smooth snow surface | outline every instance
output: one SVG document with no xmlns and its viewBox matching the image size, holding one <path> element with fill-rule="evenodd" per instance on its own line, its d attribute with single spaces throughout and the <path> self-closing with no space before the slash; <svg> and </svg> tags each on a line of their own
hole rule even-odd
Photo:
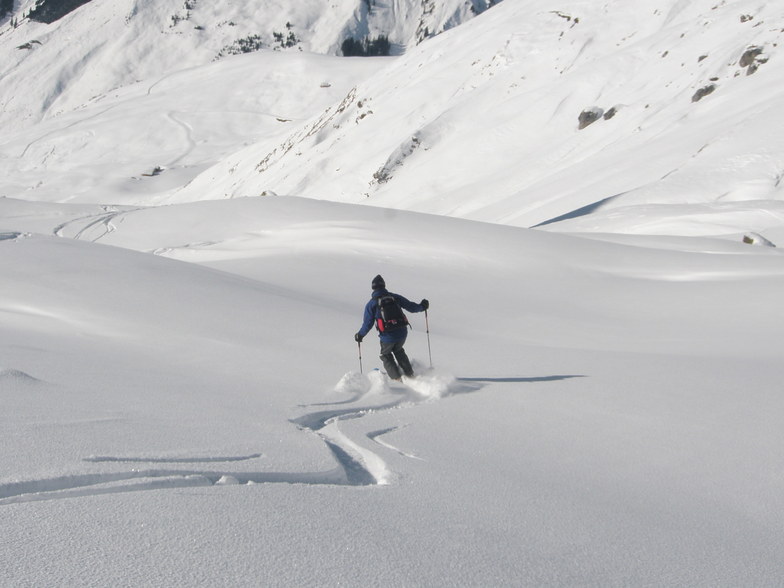
<svg viewBox="0 0 784 588">
<path fill-rule="evenodd" d="M 7 525 L 3 545 L 12 584 L 104 585 L 121 579 L 126 585 L 258 584 L 669 585 L 775 585 L 781 575 L 782 457 L 781 333 L 784 268 L 776 249 L 692 238 L 690 250 L 635 243 L 618 244 L 403 212 L 280 197 L 218 201 L 114 213 L 110 233 L 93 227 L 104 216 L 61 205 L 48 230 L 82 235 L 86 240 L 47 236 L 41 215 L 23 201 L 2 200 L 0 210 L 18 234 L 0 242 L 4 288 L 2 303 L 3 473 L 0 502 Z M 429 315 L 434 371 L 429 368 L 424 316 L 415 314 L 407 346 L 422 377 L 404 384 L 384 380 L 372 336 L 362 344 L 363 375 L 351 334 L 358 328 L 371 277 L 380 270 L 393 290 L 432 301 Z"/>
<path fill-rule="evenodd" d="M 0 493 L 2 582 L 9 586 L 686 586 L 695 587 L 780 586 L 784 571 L 784 395 L 782 389 L 784 298 L 781 109 L 781 8 L 773 1 L 627 3 L 568 0 L 554 8 L 525 0 L 507 0 L 461 26 L 442 11 L 431 16 L 450 30 L 388 58 L 351 59 L 290 49 L 211 59 L 228 38 L 229 20 L 252 10 L 243 4 L 195 2 L 190 24 L 168 20 L 183 4 L 93 0 L 53 26 L 3 23 L 0 44 L 15 52 L 3 71 L 0 153 Z M 418 376 L 396 383 L 382 374 L 376 337 L 354 342 L 373 277 L 380 272 L 392 292 L 432 302 L 428 314 L 413 313 L 406 347 Z M 280 16 L 311 24 L 304 48 L 325 53 L 356 7 L 349 3 L 280 3 Z M 355 21 L 372 32 L 411 3 L 379 1 L 375 21 Z M 616 113 L 578 130 L 580 112 L 609 113 Z M 158 62 L 141 57 L 150 46 L 170 52 Z M 739 63 L 750 46 L 762 48 L 750 65 Z M 691 96 L 710 82 L 717 88 L 694 103 Z M 31 49 L 14 48 L 37 37 Z"/>
</svg>

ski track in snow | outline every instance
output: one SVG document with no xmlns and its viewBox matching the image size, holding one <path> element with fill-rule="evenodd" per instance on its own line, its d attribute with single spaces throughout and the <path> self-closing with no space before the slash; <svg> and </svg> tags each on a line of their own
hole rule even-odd
<svg viewBox="0 0 784 588">
<path fill-rule="evenodd" d="M 0 232 L 0 241 L 11 240 L 17 240 L 29 236 L 29 234 L 18 232 Z"/>
<path fill-rule="evenodd" d="M 290 420 L 302 430 L 318 435 L 330 451 L 337 463 L 335 468 L 321 472 L 287 472 L 210 470 L 165 468 L 133 469 L 127 471 L 77 474 L 0 484 L 0 505 L 149 490 L 244 484 L 295 484 L 353 486 L 385 485 L 390 483 L 393 474 L 382 457 L 340 431 L 339 422 L 394 409 L 411 407 L 447 396 L 479 390 L 482 385 L 451 377 L 426 375 L 416 380 L 409 380 L 407 384 L 391 385 L 383 374 L 375 370 L 369 377 L 349 372 L 338 385 L 335 391 L 352 393 L 351 403 L 367 397 L 368 403 L 362 406 L 318 410 Z M 249 455 L 213 457 L 157 457 L 90 456 L 82 460 L 91 463 L 187 464 L 206 463 L 213 464 L 255 460 L 262 457 L 261 452 Z M 368 439 L 379 446 L 411 459 L 422 459 L 404 452 L 379 438 L 400 428 L 390 427 L 365 434 Z M 346 400 L 333 403 L 335 407 L 345 405 Z M 310 406 L 330 406 L 326 402 Z"/>
<path fill-rule="evenodd" d="M 401 427 L 392 427 L 373 432 L 367 434 L 368 438 L 382 446 L 390 450 L 395 452 L 404 457 L 424 461 L 423 459 L 415 455 L 407 453 L 379 438 L 390 433 L 397 431 Z"/>
<path fill-rule="evenodd" d="M 58 237 L 69 237 L 64 232 L 73 225 L 79 227 L 71 238 L 78 240 L 83 240 L 88 232 L 97 227 L 102 227 L 102 232 L 97 236 L 91 239 L 92 243 L 97 241 L 116 230 L 115 220 L 129 212 L 140 209 L 120 210 L 112 206 L 103 206 L 104 214 L 96 215 L 92 214 L 70 220 L 57 226 L 53 230 L 53 234 Z"/>
<path fill-rule="evenodd" d="M 381 456 L 352 440 L 339 429 L 340 421 L 360 418 L 368 414 L 413 406 L 451 395 L 476 391 L 483 385 L 464 382 L 451 376 L 434 374 L 423 370 L 423 375 L 415 379 L 406 379 L 404 384 L 392 385 L 381 372 L 374 370 L 367 376 L 350 372 L 346 374 L 336 387 L 336 391 L 352 393 L 353 400 L 366 397 L 387 398 L 394 395 L 388 402 L 360 407 L 323 410 L 306 414 L 291 421 L 302 428 L 316 433 L 327 445 L 345 472 L 350 484 L 389 485 L 393 474 Z M 398 429 L 397 426 L 367 433 L 366 437 L 374 443 L 407 458 L 421 459 L 403 452 L 379 438 Z M 335 405 L 344 404 L 338 401 Z"/>
<path fill-rule="evenodd" d="M 18 156 L 19 159 L 24 159 L 27 155 L 29 150 L 36 144 L 52 136 L 57 136 L 74 127 L 81 125 L 90 120 L 99 119 L 105 114 L 118 107 L 116 105 L 112 105 L 99 112 L 53 130 L 45 133 L 35 138 L 26 144 Z"/>
<path fill-rule="evenodd" d="M 342 484 L 343 472 L 336 470 L 320 473 L 243 472 L 223 471 L 195 471 L 172 469 L 141 469 L 122 472 L 83 474 L 55 477 L 45 479 L 11 483 L 0 485 L 0 505 L 106 494 L 160 489 L 167 488 L 171 489 L 198 486 L 209 486 L 227 484 L 297 483 L 310 484 Z"/>
<path fill-rule="evenodd" d="M 172 112 L 168 112 L 166 116 L 172 123 L 183 131 L 186 144 L 181 155 L 169 162 L 165 167 L 173 167 L 177 165 L 195 150 L 196 146 L 196 142 L 193 135 L 193 127 L 189 124 L 180 119 L 177 115 L 181 113 Z"/>
<path fill-rule="evenodd" d="M 225 462 L 246 461 L 262 457 L 262 454 L 259 453 L 246 456 L 226 457 L 203 457 L 181 458 L 153 458 L 97 456 L 85 458 L 83 461 L 94 463 L 109 462 L 142 463 L 202 463 Z"/>
</svg>

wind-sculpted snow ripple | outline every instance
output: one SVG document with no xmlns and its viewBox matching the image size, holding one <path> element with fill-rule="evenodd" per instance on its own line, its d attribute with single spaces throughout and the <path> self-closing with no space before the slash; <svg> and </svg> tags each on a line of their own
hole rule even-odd
<svg viewBox="0 0 784 588">
<path fill-rule="evenodd" d="M 0 382 L 10 382 L 20 384 L 28 384 L 33 385 L 41 382 L 40 380 L 20 370 L 10 368 L 0 367 Z"/>
</svg>

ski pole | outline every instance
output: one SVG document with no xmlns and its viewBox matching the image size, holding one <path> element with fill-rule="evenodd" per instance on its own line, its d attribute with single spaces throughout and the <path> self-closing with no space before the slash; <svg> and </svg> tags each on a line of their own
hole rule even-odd
<svg viewBox="0 0 784 588">
<path fill-rule="evenodd" d="M 426 329 L 428 348 L 430 366 L 431 370 L 433 368 L 432 359 L 430 336 L 428 316 L 428 312 L 425 308 Z"/>
<path fill-rule="evenodd" d="M 362 358 L 361 349 L 361 342 L 357 341 L 358 346 L 359 360 L 360 369 L 360 373 L 363 374 Z"/>
</svg>

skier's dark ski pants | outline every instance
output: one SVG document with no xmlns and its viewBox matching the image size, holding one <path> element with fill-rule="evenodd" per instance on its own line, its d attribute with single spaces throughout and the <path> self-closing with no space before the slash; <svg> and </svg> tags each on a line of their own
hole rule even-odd
<svg viewBox="0 0 784 588">
<path fill-rule="evenodd" d="M 405 343 L 406 337 L 396 342 L 381 342 L 381 352 L 380 356 L 387 374 L 391 379 L 399 379 L 401 376 L 401 370 L 404 375 L 411 377 L 413 376 L 413 370 L 408 357 L 403 347 Z"/>
</svg>

